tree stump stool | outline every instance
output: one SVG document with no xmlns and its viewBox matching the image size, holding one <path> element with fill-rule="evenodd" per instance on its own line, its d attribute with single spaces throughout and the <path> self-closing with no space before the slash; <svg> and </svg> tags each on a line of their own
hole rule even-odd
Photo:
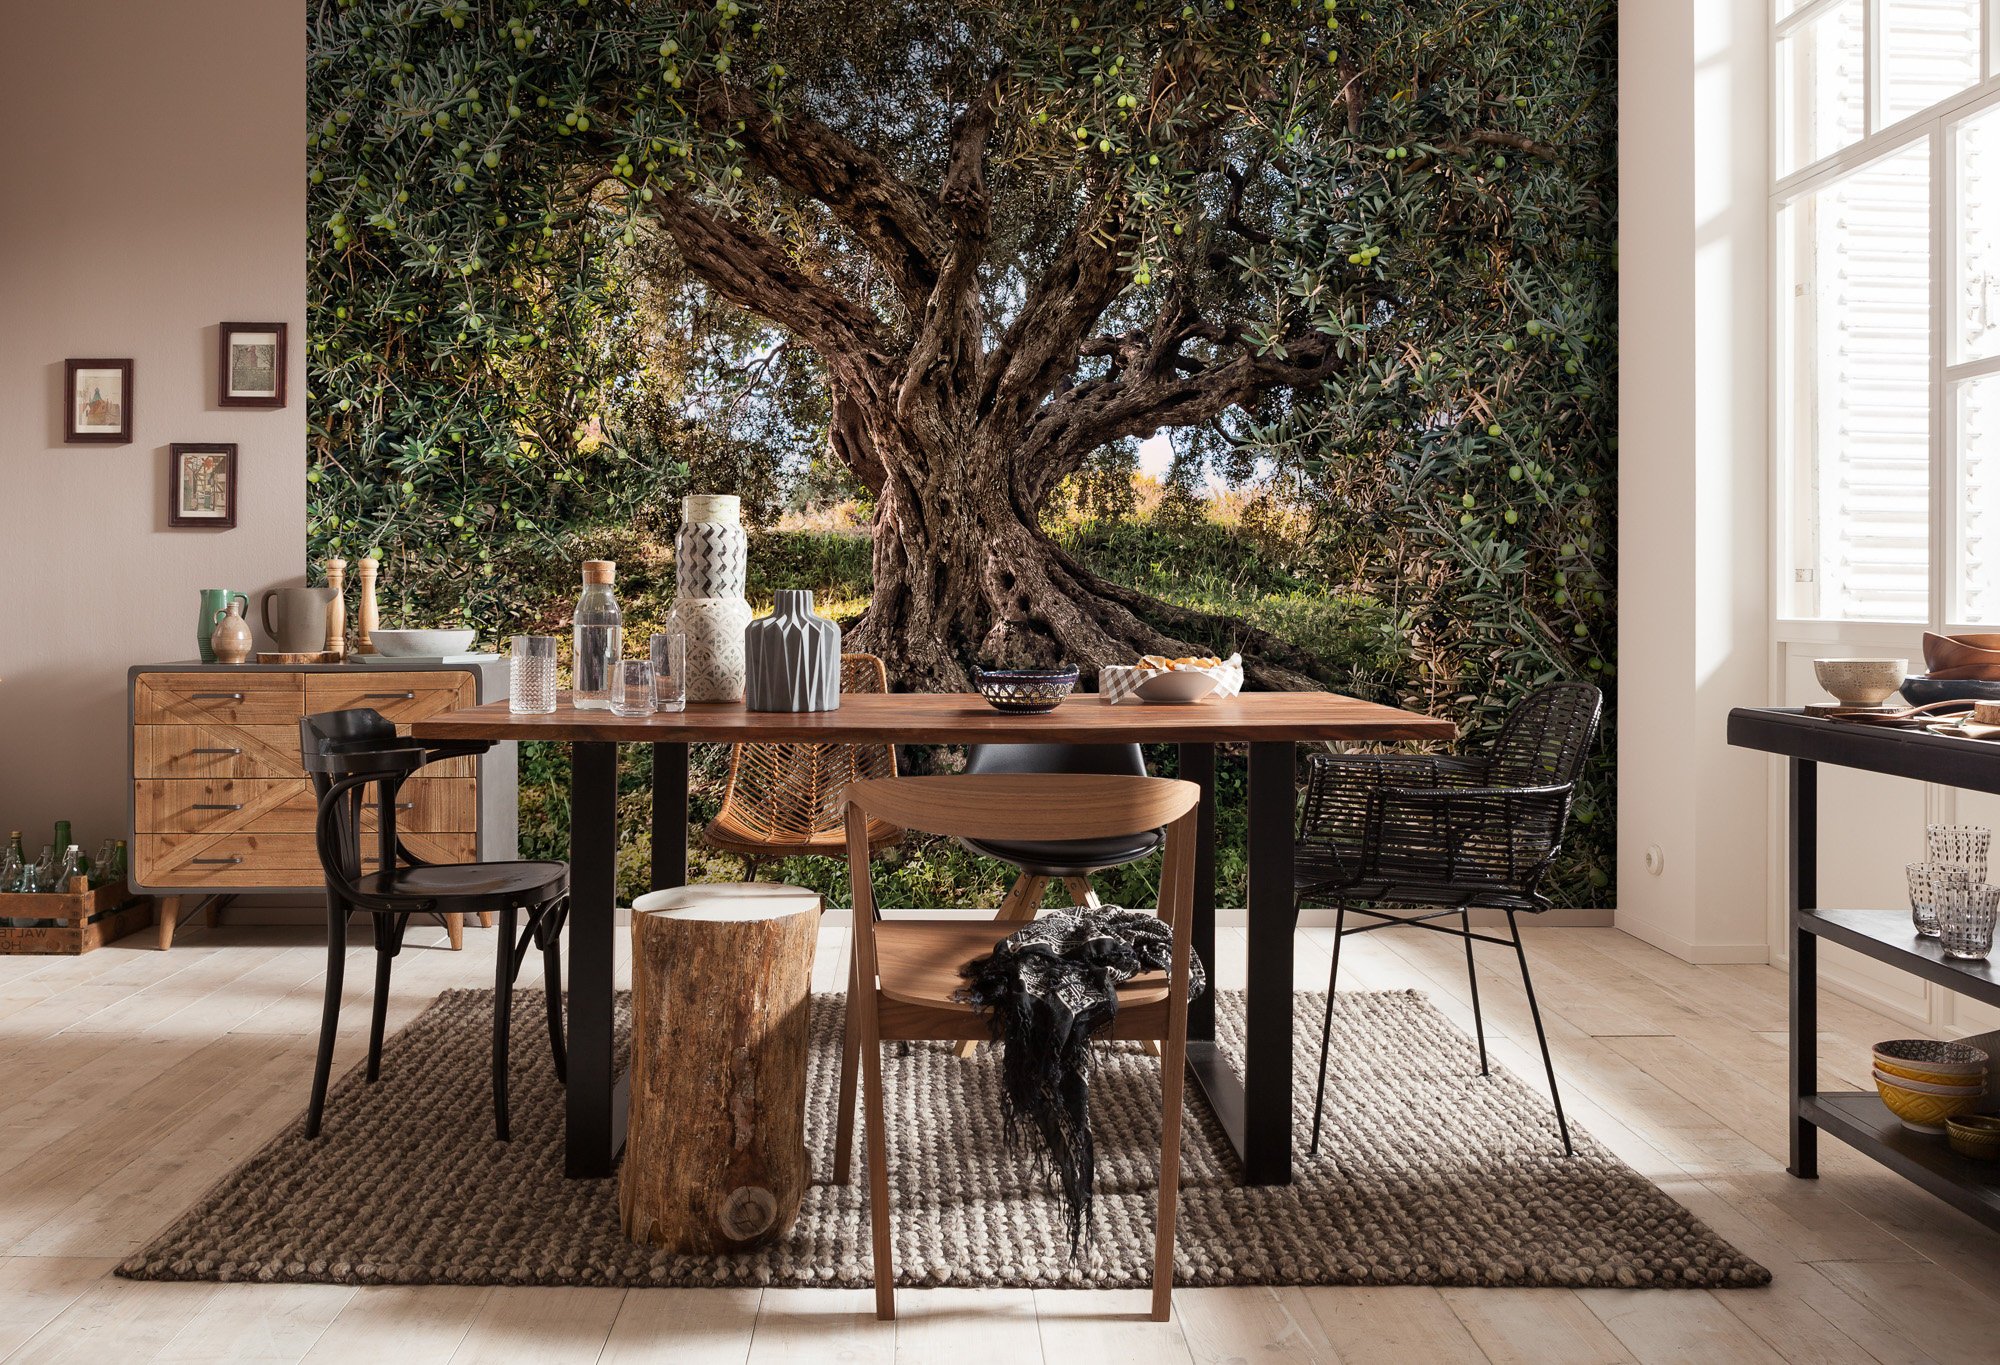
<svg viewBox="0 0 2000 1365">
<path fill-rule="evenodd" d="M 809 1175 L 804 1136 L 811 977 L 822 902 L 817 892 L 770 882 L 693 885 L 639 896 L 632 917 L 632 1059 L 628 1133 L 620 1178 L 621 1226 L 626 1237 L 683 1255 L 743 1252 L 784 1235 L 795 1219 Z"/>
</svg>

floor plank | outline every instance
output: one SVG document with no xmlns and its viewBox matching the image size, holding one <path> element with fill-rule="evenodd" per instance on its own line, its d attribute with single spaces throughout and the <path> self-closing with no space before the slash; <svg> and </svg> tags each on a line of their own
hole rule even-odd
<svg viewBox="0 0 2000 1365">
<path fill-rule="evenodd" d="M 62 1313 L 114 1267 L 115 1261 L 96 1258 L 15 1257 L 0 1259 L 0 1359 L 4 1359 Z"/>
<path fill-rule="evenodd" d="M 814 1362 L 839 1362 L 843 1365 L 893 1365 L 898 1325 L 877 1319 L 873 1289 L 769 1289 L 764 1292 L 748 1357 L 749 1365 L 810 1365 Z"/>
<path fill-rule="evenodd" d="M 204 1283 L 135 1282 L 108 1278 L 102 1279 L 4 1360 L 7 1365 L 100 1365 L 153 1360 L 221 1287 Z"/>
<path fill-rule="evenodd" d="M 1403 1365 L 1420 1360 L 1428 1365 L 1486 1365 L 1489 1359 L 1439 1290 L 1422 1286 L 1336 1288 L 1314 1287 L 1301 1291 L 1344 1365 Z"/>
<path fill-rule="evenodd" d="M 154 1359 L 162 1365 L 298 1365 L 356 1292 L 352 1286 L 299 1284 L 279 1285 L 225 1285 L 221 1285 Z"/>
<path fill-rule="evenodd" d="M 1252 1361 L 1286 1365 L 1341 1365 L 1341 1360 L 1301 1289 L 1294 1287 L 1259 1287 L 1251 1288 L 1185 1288 L 1175 1290 L 1174 1307 L 1195 1365 L 1240 1365 Z"/>
<path fill-rule="evenodd" d="M 940 1289 L 899 1293 L 895 1340 L 895 1365 L 1011 1365 L 1041 1357 L 1034 1290 L 941 1288 Z"/>
<path fill-rule="evenodd" d="M 646 1362 L 671 1362 L 675 1365 L 742 1365 L 747 1360 L 762 1298 L 762 1290 L 738 1288 L 708 1290 L 672 1288 L 628 1291 L 597 1365 L 642 1365 Z"/>
<path fill-rule="evenodd" d="M 455 1365 L 594 1365 L 602 1353 L 627 1291 L 607 1288 L 522 1287 L 489 1294 L 450 1360 Z"/>
<path fill-rule="evenodd" d="M 1033 1290 L 1044 1361 L 1060 1365 L 1089 1361 L 1094 1365 L 1188 1365 L 1192 1358 L 1177 1309 L 1173 1320 L 1163 1323 L 1150 1320 L 1150 1289 L 1090 1291 L 1037 1289 Z"/>
<path fill-rule="evenodd" d="M 1630 1365 L 1634 1358 L 1586 1306 L 1577 1292 L 1560 1289 L 1471 1289 L 1449 1288 L 1440 1291 L 1442 1297 L 1493 1365 Z"/>
<path fill-rule="evenodd" d="M 394 1361 L 398 1365 L 447 1365 L 465 1338 L 480 1311 L 493 1291 L 482 1287 L 452 1286 L 370 1286 L 358 1288 L 303 1358 L 304 1365 L 344 1365 L 349 1362 Z"/>
</svg>

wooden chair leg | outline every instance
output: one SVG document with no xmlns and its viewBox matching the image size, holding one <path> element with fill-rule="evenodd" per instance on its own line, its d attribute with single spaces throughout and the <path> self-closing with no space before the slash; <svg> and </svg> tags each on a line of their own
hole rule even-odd
<svg viewBox="0 0 2000 1365">
<path fill-rule="evenodd" d="M 1162 1075 L 1163 1106 L 1161 1166 L 1153 1276 L 1152 1320 L 1164 1322 L 1171 1319 L 1171 1310 L 1185 1067 L 1185 1025 L 1175 1031 L 1183 1036 L 1167 1040 Z"/>
<path fill-rule="evenodd" d="M 463 928 L 464 914 L 452 911 L 444 916 L 446 930 L 451 949 L 455 951 L 462 950 L 463 944 Z"/>
<path fill-rule="evenodd" d="M 882 1085 L 881 1043 L 871 990 L 864 999 L 859 1041 L 863 1076 L 863 1111 L 869 1173 L 869 1205 L 872 1240 L 872 1264 L 878 1320 L 895 1320 L 895 1273 L 885 1134 L 885 1103 Z"/>
<path fill-rule="evenodd" d="M 832 1183 L 843 1186 L 850 1183 L 853 1128 L 860 1046 L 860 1026 L 856 959 L 850 954 L 850 972 L 846 1005 L 837 1110 L 836 1142 Z"/>
<path fill-rule="evenodd" d="M 170 949 L 178 921 L 182 898 L 178 896 L 164 896 L 156 900 L 157 948 L 162 951 Z"/>
<path fill-rule="evenodd" d="M 1022 872 L 1010 887 L 996 916 L 996 921 L 1026 921 L 1034 919 L 1041 905 L 1049 878 Z M 952 1045 L 952 1053 L 959 1058 L 969 1058 L 976 1054 L 978 1040 L 964 1040 Z"/>
<path fill-rule="evenodd" d="M 489 928 L 493 927 L 494 917 L 492 912 L 479 912 L 478 916 L 481 928 Z"/>
<path fill-rule="evenodd" d="M 320 1132 L 336 1039 L 344 977 L 347 914 L 344 908 L 330 904 L 328 911 L 328 958 L 322 1020 L 305 1133 L 308 1140 L 317 1138 Z"/>
<path fill-rule="evenodd" d="M 1099 908 L 1101 904 L 1089 876 L 1079 876 L 1062 878 L 1071 896 L 1073 905 L 1082 908 Z"/>
</svg>

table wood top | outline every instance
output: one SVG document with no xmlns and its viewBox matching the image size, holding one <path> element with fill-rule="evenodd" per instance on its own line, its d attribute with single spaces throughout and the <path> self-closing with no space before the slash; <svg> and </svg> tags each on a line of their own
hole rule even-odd
<svg viewBox="0 0 2000 1365">
<path fill-rule="evenodd" d="M 1050 713 L 1023 716 L 1000 713 L 976 694 L 848 695 L 835 711 L 798 713 L 750 712 L 740 703 L 688 705 L 685 711 L 628 719 L 600 710 L 577 711 L 568 693 L 559 694 L 556 711 L 538 715 L 512 714 L 503 700 L 414 721 L 410 732 L 421 739 L 453 740 L 657 743 L 666 742 L 998 743 L 1047 742 L 1086 743 L 1344 740 L 1357 741 L 1450 741 L 1456 734 L 1454 723 L 1331 693 L 1273 692 L 1175 706 L 1128 701 L 1112 706 L 1098 694 L 1073 695 Z"/>
</svg>

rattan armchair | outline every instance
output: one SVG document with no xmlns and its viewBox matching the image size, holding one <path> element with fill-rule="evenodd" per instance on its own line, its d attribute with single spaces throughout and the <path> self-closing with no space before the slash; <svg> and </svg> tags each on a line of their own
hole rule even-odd
<svg viewBox="0 0 2000 1365">
<path fill-rule="evenodd" d="M 722 808 L 700 835 L 706 845 L 745 857 L 748 880 L 754 881 L 762 863 L 794 855 L 846 857 L 846 789 L 851 782 L 897 776 L 894 746 L 886 744 L 747 743 L 734 745 Z M 843 654 L 841 691 L 845 694 L 885 694 L 887 673 L 880 659 L 868 654 Z M 867 830 L 871 854 L 901 841 L 904 830 L 883 820 L 870 820 Z"/>
<path fill-rule="evenodd" d="M 1513 709 L 1486 758 L 1421 755 L 1313 755 L 1295 860 L 1295 904 L 1333 905 L 1336 923 L 1310 1150 L 1318 1149 L 1341 942 L 1349 935 L 1393 927 L 1416 927 L 1464 938 L 1482 1076 L 1488 1065 L 1472 945 L 1474 940 L 1511 947 L 1517 955 L 1566 1156 L 1573 1150 L 1516 916 L 1551 908 L 1537 887 L 1559 851 L 1574 792 L 1601 713 L 1601 693 L 1585 682 L 1542 686 Z M 1473 931 L 1469 911 L 1474 908 L 1498 909 L 1507 915 L 1508 938 Z M 1383 906 L 1441 907 L 1406 914 Z M 1350 914 L 1371 921 L 1349 927 Z M 1435 923 L 1456 916 L 1458 925 Z"/>
</svg>

